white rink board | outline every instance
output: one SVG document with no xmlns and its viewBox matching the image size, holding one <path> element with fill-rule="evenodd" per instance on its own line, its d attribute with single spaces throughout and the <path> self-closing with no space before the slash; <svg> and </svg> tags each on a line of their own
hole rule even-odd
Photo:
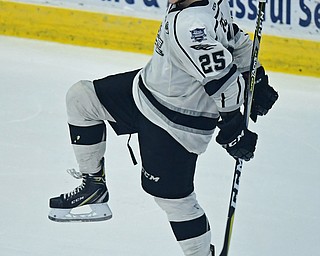
<svg viewBox="0 0 320 256">
<path fill-rule="evenodd" d="M 264 30 L 266 34 L 284 37 L 289 37 L 301 39 L 307 39 L 316 41 L 320 41 L 320 0 L 267 0 L 266 11 L 266 19 L 264 25 Z M 78 9 L 90 11 L 103 12 L 111 14 L 120 14 L 130 16 L 161 20 L 166 10 L 167 4 L 166 0 L 78 0 L 19 0 L 15 2 L 22 2 Z M 257 0 L 229 0 L 231 11 L 236 22 L 245 30 L 250 31 L 254 30 L 257 11 Z"/>
</svg>

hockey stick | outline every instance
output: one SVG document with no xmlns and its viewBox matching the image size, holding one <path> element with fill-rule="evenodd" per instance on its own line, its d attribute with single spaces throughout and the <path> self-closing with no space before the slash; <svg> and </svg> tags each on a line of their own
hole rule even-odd
<svg viewBox="0 0 320 256">
<path fill-rule="evenodd" d="M 258 55 L 260 47 L 260 43 L 262 35 L 262 24 L 264 17 L 266 0 L 259 0 L 259 3 L 257 19 L 254 37 L 252 51 L 250 67 L 249 75 L 249 79 L 248 86 L 246 90 L 246 102 L 244 112 L 245 122 L 247 128 L 248 126 L 254 89 L 256 77 L 256 73 L 258 60 Z M 236 159 L 233 181 L 231 192 L 227 221 L 224 240 L 223 247 L 220 256 L 227 256 L 229 250 L 234 220 L 237 198 L 239 190 L 240 180 L 243 164 L 243 159 Z"/>
</svg>

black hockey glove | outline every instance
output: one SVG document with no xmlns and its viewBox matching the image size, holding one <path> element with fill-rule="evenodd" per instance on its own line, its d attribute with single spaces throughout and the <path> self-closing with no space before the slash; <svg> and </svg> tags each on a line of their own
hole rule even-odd
<svg viewBox="0 0 320 256">
<path fill-rule="evenodd" d="M 268 112 L 272 107 L 278 98 L 279 96 L 277 92 L 269 85 L 268 77 L 265 73 L 264 67 L 260 66 L 257 70 L 256 78 L 256 82 L 253 96 L 251 110 L 250 117 L 255 123 L 257 120 L 257 116 L 262 116 L 267 114 Z M 248 85 L 248 78 L 249 74 L 248 72 L 244 73 L 242 73 Z"/>
<path fill-rule="evenodd" d="M 218 126 L 220 130 L 216 138 L 216 141 L 225 148 L 230 155 L 235 158 L 239 158 L 248 161 L 253 158 L 257 140 L 257 134 L 248 130 L 245 125 L 244 118 L 239 109 L 233 112 L 225 113 L 221 113 L 222 121 L 218 122 Z"/>
</svg>

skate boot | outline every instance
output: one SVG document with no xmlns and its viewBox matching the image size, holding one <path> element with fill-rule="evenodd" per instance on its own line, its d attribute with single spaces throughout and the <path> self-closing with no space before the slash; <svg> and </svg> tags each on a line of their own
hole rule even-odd
<svg viewBox="0 0 320 256">
<path fill-rule="evenodd" d="M 92 174 L 72 175 L 75 177 L 82 178 L 82 184 L 69 193 L 62 194 L 58 197 L 50 198 L 49 205 L 51 209 L 48 216 L 49 220 L 60 222 L 75 222 L 79 221 L 82 222 L 101 221 L 110 219 L 112 217 L 112 213 L 107 203 L 109 198 L 108 190 L 106 186 L 104 164 L 104 159 L 102 159 L 102 168 L 98 173 Z"/>
</svg>

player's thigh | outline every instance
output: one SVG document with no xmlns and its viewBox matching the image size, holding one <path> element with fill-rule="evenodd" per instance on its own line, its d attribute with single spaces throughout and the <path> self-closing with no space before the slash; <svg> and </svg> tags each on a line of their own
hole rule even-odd
<svg viewBox="0 0 320 256">
<path fill-rule="evenodd" d="M 108 76 L 104 78 L 93 81 L 95 88 L 96 93 L 102 105 L 106 108 L 116 122 L 109 122 L 115 131 L 118 135 L 125 134 L 131 134 L 137 132 L 137 117 L 140 113 L 135 104 L 132 93 L 132 83 L 135 77 L 139 70 L 131 71 Z"/>
<path fill-rule="evenodd" d="M 193 192 L 194 188 L 194 176 L 197 158 L 197 155 L 189 152 L 182 146 L 164 130 L 155 125 L 142 116 L 139 121 L 139 139 L 140 151 L 142 162 L 142 168 L 141 179 L 143 189 L 148 193 L 154 196 L 164 198 L 182 198 L 187 196 Z"/>
</svg>

